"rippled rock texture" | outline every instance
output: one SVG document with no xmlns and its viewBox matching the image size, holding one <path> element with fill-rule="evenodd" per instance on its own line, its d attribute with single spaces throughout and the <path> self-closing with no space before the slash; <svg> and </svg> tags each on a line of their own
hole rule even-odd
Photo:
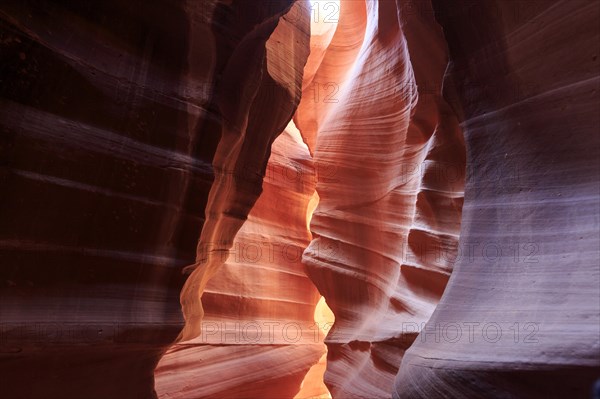
<svg viewBox="0 0 600 399">
<path fill-rule="evenodd" d="M 600 106 L 598 52 L 600 7 L 597 3 L 584 1 L 482 2 L 478 3 L 433 1 L 437 19 L 443 28 L 450 50 L 450 61 L 443 92 L 459 115 L 467 143 L 468 169 L 460 242 L 463 255 L 457 262 L 446 292 L 423 333 L 405 355 L 396 382 L 393 396 L 402 398 L 495 397 L 589 397 L 594 379 L 600 377 L 600 295 L 598 195 Z"/>
<path fill-rule="evenodd" d="M 303 251 L 311 240 L 306 221 L 315 187 L 314 169 L 308 150 L 292 123 L 274 142 L 261 195 L 236 236 L 233 245 L 226 255 L 221 253 L 223 263 L 207 284 L 202 296 L 202 304 L 205 311 L 199 337 L 175 344 L 161 360 L 156 371 L 158 396 L 178 398 L 203 397 L 270 398 L 295 397 L 309 370 L 325 352 L 322 333 L 315 323 L 315 308 L 320 297 L 315 287 L 304 273 L 301 261 Z M 320 376 L 313 384 L 317 394 L 327 393 Z M 202 251 L 211 252 L 208 244 Z"/>
<path fill-rule="evenodd" d="M 291 119 L 300 98 L 302 71 L 308 52 L 308 24 L 299 13 L 290 23 L 281 17 L 289 11 L 293 1 L 246 2 L 186 1 L 85 1 L 4 1 L 0 6 L 2 76 L 0 122 L 2 207 L 0 211 L 1 289 L 0 396 L 10 398 L 144 398 L 154 396 L 154 367 L 184 326 L 179 297 L 187 276 L 181 273 L 185 266 L 196 264 L 199 235 L 227 248 L 259 195 L 271 144 Z M 187 320 L 196 317 L 198 299 L 191 297 L 183 302 Z M 306 292 L 305 302 L 316 302 L 314 290 Z M 280 37 L 277 42 L 268 42 L 273 35 Z M 191 334 L 187 324 L 183 336 Z"/>
<path fill-rule="evenodd" d="M 305 252 L 304 260 L 308 274 L 324 296 L 335 315 L 336 322 L 326 341 L 329 350 L 325 381 L 334 397 L 389 397 L 395 376 L 405 351 L 413 341 L 420 325 L 428 320 L 440 297 L 451 271 L 459 232 L 465 164 L 464 144 L 456 117 L 439 93 L 448 59 L 443 35 L 432 14 L 410 15 L 400 21 L 397 16 L 404 11 L 393 1 L 342 1 L 339 25 L 317 67 L 313 66 L 310 58 L 305 76 L 305 93 L 295 119 L 312 150 L 317 168 L 317 190 L 321 200 L 312 218 L 311 229 L 315 237 Z M 306 103 L 311 94 L 322 89 L 331 89 L 322 104 Z"/>
<path fill-rule="evenodd" d="M 588 397 L 595 378 L 600 376 L 599 170 L 600 166 L 599 3 L 581 0 L 405 0 L 345 0 L 322 3 L 303 0 L 41 1 L 4 1 L 0 6 L 0 298 L 0 397 L 21 398 L 338 398 Z"/>
</svg>

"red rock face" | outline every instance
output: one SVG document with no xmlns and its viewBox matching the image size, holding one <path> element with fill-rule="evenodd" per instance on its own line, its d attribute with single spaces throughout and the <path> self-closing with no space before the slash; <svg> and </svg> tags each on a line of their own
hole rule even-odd
<svg viewBox="0 0 600 399">
<path fill-rule="evenodd" d="M 303 68 L 308 54 L 308 18 L 299 13 L 289 22 L 279 19 L 293 4 L 282 0 L 258 5 L 247 2 L 136 2 L 102 1 L 15 3 L 1 4 L 2 105 L 0 109 L 3 205 L 0 211 L 1 285 L 1 361 L 0 397 L 79 398 L 154 397 L 154 370 L 160 357 L 183 329 L 180 296 L 186 276 L 181 270 L 194 263 L 204 243 L 217 243 L 219 248 L 228 248 L 260 193 L 271 145 L 290 120 L 299 101 Z M 185 338 L 194 333 L 200 293 L 200 289 L 184 297 Z M 305 353 L 316 363 L 323 348 L 317 344 Z M 188 277 L 185 292 L 207 268 Z M 314 289 L 305 293 L 316 304 Z M 269 118 L 263 118 L 263 109 L 270 109 Z M 277 45 L 266 41 L 279 38 Z"/>
<path fill-rule="evenodd" d="M 195 264 L 186 269 L 193 270 L 181 293 L 182 306 L 186 323 L 181 335 L 182 340 L 192 339 L 199 335 L 203 313 L 200 297 L 208 281 L 219 269 L 226 258 L 222 255 L 231 248 L 236 234 L 262 191 L 262 182 L 272 142 L 283 130 L 290 120 L 299 101 L 303 67 L 308 55 L 308 30 L 303 30 L 309 17 L 304 8 L 294 6 L 288 18 L 293 19 L 271 17 L 245 35 L 232 53 L 224 70 L 222 85 L 219 89 L 217 107 L 223 114 L 221 138 L 214 157 L 215 181 L 210 192 L 206 210 L 207 219 L 199 240 Z M 264 118 L 261 111 L 268 107 L 270 118 Z M 244 6 L 234 12 L 240 13 L 245 10 Z M 235 29 L 222 34 L 233 35 Z M 241 69 L 249 72 L 241 75 Z"/>
<path fill-rule="evenodd" d="M 306 251 L 304 259 L 308 274 L 327 300 L 336 317 L 336 322 L 326 341 L 329 349 L 325 381 L 334 397 L 389 397 L 393 382 L 404 352 L 412 343 L 421 324 L 427 321 L 444 289 L 456 250 L 460 220 L 464 171 L 464 146 L 456 118 L 439 93 L 447 61 L 443 36 L 432 15 L 426 20 L 407 18 L 402 28 L 396 16 L 399 12 L 394 2 L 353 2 L 343 2 L 338 28 L 310 84 L 305 84 L 305 93 L 296 117 L 300 129 L 312 146 L 318 175 L 317 190 L 321 199 L 312 219 L 311 229 L 315 237 Z M 337 91 L 334 101 L 306 105 L 315 87 L 333 86 Z"/>
<path fill-rule="evenodd" d="M 322 4 L 303 0 L 83 1 L 73 2 L 6 2 L 0 6 L 0 188 L 0 398 L 344 398 L 587 397 L 600 371 L 600 272 L 598 268 L 600 139 L 598 50 L 600 6 L 590 1 L 344 0 Z M 322 296 L 334 314 L 326 316 Z"/>
<path fill-rule="evenodd" d="M 282 18 L 268 21 L 243 39 L 226 69 L 225 85 L 238 78 L 242 65 L 247 63 L 247 51 L 255 52 L 262 45 L 264 56 L 256 61 L 256 73 L 241 76 L 245 86 L 240 98 L 232 91 L 225 91 L 218 107 L 232 116 L 226 117 L 221 139 L 213 163 L 216 173 L 206 212 L 207 217 L 198 246 L 196 264 L 182 291 L 181 298 L 186 325 L 177 344 L 170 348 L 156 370 L 158 395 L 166 397 L 261 397 L 268 398 L 293 397 L 299 390 L 306 374 L 325 352 L 322 333 L 315 327 L 314 314 L 319 295 L 315 287 L 306 276 L 301 263 L 302 253 L 311 238 L 307 223 L 308 207 L 315 190 L 315 172 L 308 150 L 293 123 L 276 141 L 272 142 L 290 120 L 300 97 L 303 68 L 308 56 L 308 31 L 302 29 L 309 18 L 307 10 L 296 3 Z M 276 22 L 276 28 L 262 41 L 257 41 L 256 34 Z M 261 76 L 265 83 L 257 86 L 255 76 Z M 234 370 L 223 366 L 233 361 Z M 261 113 L 269 108 L 268 119 Z"/>
<path fill-rule="evenodd" d="M 236 236 L 232 247 L 217 271 L 207 284 L 202 296 L 202 304 L 205 311 L 199 338 L 178 343 L 172 347 L 161 360 L 156 371 L 156 387 L 159 397 L 187 398 L 192 397 L 252 397 L 271 398 L 292 397 L 300 390 L 300 386 L 310 367 L 314 365 L 324 353 L 323 336 L 315 325 L 314 311 L 319 297 L 315 287 L 304 273 L 301 261 L 304 248 L 309 244 L 310 236 L 306 222 L 308 206 L 314 192 L 315 178 L 312 161 L 298 131 L 292 125 L 277 138 L 273 144 L 261 195 Z"/>
</svg>

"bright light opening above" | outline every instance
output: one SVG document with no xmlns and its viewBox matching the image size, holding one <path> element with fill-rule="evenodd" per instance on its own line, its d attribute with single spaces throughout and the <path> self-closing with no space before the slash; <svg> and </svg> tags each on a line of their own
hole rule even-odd
<svg viewBox="0 0 600 399">
<path fill-rule="evenodd" d="M 310 0 L 311 30 L 312 35 L 323 35 L 336 27 L 340 16 L 340 0 Z"/>
</svg>

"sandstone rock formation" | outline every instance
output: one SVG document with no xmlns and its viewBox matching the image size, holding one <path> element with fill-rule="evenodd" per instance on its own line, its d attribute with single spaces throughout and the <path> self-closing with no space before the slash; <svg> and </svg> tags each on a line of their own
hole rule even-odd
<svg viewBox="0 0 600 399">
<path fill-rule="evenodd" d="M 460 244 L 462 252 L 445 293 L 426 328 L 406 354 L 396 380 L 394 398 L 497 397 L 590 397 L 594 379 L 600 377 L 600 281 L 598 235 L 600 139 L 598 51 L 600 7 L 596 2 L 578 1 L 519 2 L 492 1 L 479 3 L 434 1 L 436 16 L 444 30 L 450 50 L 450 64 L 445 81 L 445 95 L 459 115 L 467 143 L 468 171 Z M 439 337 L 445 328 L 447 336 Z"/>
<path fill-rule="evenodd" d="M 341 398 L 588 397 L 595 378 L 600 377 L 599 169 L 600 165 L 599 32 L 600 4 L 584 0 L 405 0 L 348 0 L 320 2 L 306 0 L 8 1 L 0 5 L 0 398 Z"/>
<path fill-rule="evenodd" d="M 464 147 L 456 119 L 439 93 L 447 60 L 442 33 L 431 15 L 425 20 L 407 19 L 402 27 L 397 17 L 399 11 L 395 2 L 342 2 L 338 28 L 310 84 L 305 83 L 305 93 L 296 116 L 298 126 L 312 146 L 318 174 L 317 190 L 321 199 L 312 219 L 311 228 L 315 238 L 304 254 L 308 274 L 324 296 L 335 314 L 336 322 L 326 341 L 329 349 L 325 381 L 334 397 L 388 397 L 404 351 L 412 342 L 421 323 L 427 321 L 442 293 L 451 269 L 458 236 L 464 172 Z M 306 105 L 314 88 L 330 84 L 336 88 L 335 101 Z M 451 257 L 436 257 L 435 251 L 442 251 Z"/>
<path fill-rule="evenodd" d="M 309 16 L 306 9 L 295 3 L 284 17 L 273 16 L 257 24 L 239 25 L 246 13 L 256 12 L 254 5 L 241 2 L 230 11 L 236 13 L 237 20 L 216 30 L 216 41 L 223 40 L 225 48 L 231 48 L 227 44 L 235 38 L 239 41 L 228 56 L 227 63 L 222 72 L 221 86 L 217 88 L 216 106 L 222 114 L 221 137 L 213 161 L 215 177 L 205 212 L 206 220 L 198 245 L 196 263 L 188 268 L 194 270 L 184 286 L 181 296 L 186 325 L 181 335 L 182 340 L 195 338 L 199 333 L 203 313 L 199 294 L 203 292 L 207 282 L 218 270 L 224 260 L 223 253 L 229 250 L 237 233 L 260 194 L 271 145 L 292 118 L 301 95 L 302 72 L 309 52 L 309 33 L 307 26 Z M 269 110 L 269 118 L 264 117 L 265 108 Z M 217 5 L 227 8 L 223 2 Z M 281 1 L 280 8 L 286 3 Z"/>
<path fill-rule="evenodd" d="M 159 397 L 180 398 L 238 397 L 243 398 L 255 397 L 268 398 L 294 397 L 311 366 L 315 365 L 324 353 L 323 335 L 315 324 L 315 308 L 320 297 L 314 286 L 303 271 L 301 254 L 311 240 L 306 221 L 308 208 L 315 189 L 315 175 L 312 161 L 298 131 L 291 125 L 274 141 L 261 195 L 236 236 L 231 249 L 221 256 L 222 264 L 207 284 L 202 296 L 202 304 L 205 312 L 199 337 L 175 344 L 161 360 L 156 371 L 156 387 Z M 321 390 L 316 393 L 327 393 L 320 377 Z M 214 249 L 208 246 L 201 250 L 210 253 Z"/>
<path fill-rule="evenodd" d="M 299 101 L 303 68 L 308 52 L 308 18 L 299 13 L 288 23 L 280 16 L 289 12 L 292 1 L 247 2 L 187 1 L 133 2 L 84 0 L 75 2 L 4 2 L 0 5 L 2 74 L 0 119 L 2 147 L 1 272 L 2 355 L 0 387 L 1 397 L 80 398 L 153 397 L 154 369 L 159 359 L 183 327 L 179 297 L 186 277 L 183 267 L 195 263 L 199 232 L 227 248 L 259 194 L 272 140 L 286 127 Z M 198 300 L 190 294 L 185 316 L 193 320 Z M 266 43 L 278 26 L 280 43 Z M 263 109 L 270 109 L 270 118 L 263 118 Z M 205 209 L 210 209 L 204 230 Z M 226 199 L 220 189 L 230 190 Z"/>
</svg>

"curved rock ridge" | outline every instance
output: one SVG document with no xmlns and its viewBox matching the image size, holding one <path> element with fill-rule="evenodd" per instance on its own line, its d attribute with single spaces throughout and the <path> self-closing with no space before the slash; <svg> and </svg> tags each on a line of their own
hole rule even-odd
<svg viewBox="0 0 600 399">
<path fill-rule="evenodd" d="M 311 82 L 305 80 L 304 93 L 295 120 L 313 152 L 317 173 L 317 191 L 321 199 L 310 223 L 314 238 L 304 255 L 307 272 L 335 314 L 335 324 L 327 338 L 328 354 L 325 381 L 333 397 L 390 398 L 394 378 L 405 350 L 413 341 L 422 323 L 427 321 L 442 294 L 456 254 L 462 203 L 465 162 L 463 138 L 454 113 L 441 97 L 442 80 L 447 63 L 446 48 L 441 30 L 431 15 L 426 19 L 409 13 L 399 20 L 404 10 L 393 1 L 342 1 L 338 27 Z M 317 103 L 309 96 L 316 86 L 329 84 L 339 88 L 334 102 Z M 309 60 L 307 68 L 315 69 Z"/>
<path fill-rule="evenodd" d="M 446 291 L 427 326 L 404 357 L 394 388 L 394 398 L 462 398 L 467 397 L 590 398 L 594 381 L 600 374 L 600 273 L 598 261 L 600 136 L 596 133 L 600 125 L 598 88 L 600 79 L 598 55 L 600 4 L 586 1 L 503 2 L 434 1 L 436 16 L 443 28 L 450 48 L 450 63 L 444 83 L 444 94 L 460 115 L 468 150 L 468 171 L 460 246 L 464 255 L 458 260 Z"/>
<path fill-rule="evenodd" d="M 301 93 L 302 72 L 309 53 L 308 9 L 299 3 L 293 3 L 281 17 L 272 16 L 240 33 L 241 26 L 234 24 L 217 31 L 223 46 L 231 51 L 220 80 L 221 85 L 216 88 L 216 105 L 222 117 L 221 136 L 213 161 L 215 179 L 211 189 L 205 211 L 206 219 L 198 244 L 196 263 L 186 269 L 192 271 L 181 292 L 181 302 L 186 323 L 180 337 L 181 341 L 192 339 L 199 335 L 203 313 L 200 297 L 210 279 L 224 262 L 223 254 L 231 248 L 234 238 L 262 191 L 262 183 L 272 142 L 283 131 L 295 112 Z M 239 18 L 256 12 L 250 2 L 237 2 L 231 10 L 223 12 L 223 18 L 229 17 L 227 12 L 232 12 Z M 282 1 L 278 3 L 266 2 L 265 6 L 277 4 L 281 10 L 286 3 Z M 269 117 L 265 118 L 263 114 L 265 109 L 269 109 Z M 235 43 L 228 43 L 235 39 L 240 40 Z"/>
<path fill-rule="evenodd" d="M 33 1 L 5 0 L 0 9 L 0 397 L 59 399 L 100 398 L 314 398 L 586 398 L 600 390 L 600 134 L 600 28 L 600 3 L 587 0 L 281 0 Z"/>
<path fill-rule="evenodd" d="M 295 3 L 280 19 L 273 18 L 255 27 L 240 41 L 224 71 L 223 84 L 217 104 L 224 117 L 222 136 L 214 159 L 215 179 L 206 209 L 207 218 L 197 247 L 197 261 L 181 295 L 186 325 L 178 342 L 164 356 L 156 371 L 156 388 L 160 397 L 263 397 L 267 398 L 292 397 L 297 393 L 309 369 L 318 362 L 325 350 L 322 333 L 316 328 L 313 315 L 319 296 L 314 286 L 302 271 L 301 254 L 311 238 L 306 223 L 309 202 L 313 198 L 315 181 L 312 161 L 299 133 L 292 123 L 283 135 L 275 139 L 290 120 L 300 99 L 302 73 L 308 54 L 308 10 L 302 3 Z M 249 69 L 257 73 L 239 76 L 239 71 Z M 215 384 L 220 374 L 228 377 Z M 263 115 L 265 108 L 270 110 L 267 118 Z M 321 382 L 321 393 L 327 392 Z"/>
<path fill-rule="evenodd" d="M 294 117 L 295 124 L 301 128 L 302 136 L 312 154 L 313 154 L 318 130 L 331 107 L 339 102 L 339 92 L 348 80 L 348 73 L 354 64 L 364 38 L 366 22 L 366 7 L 364 1 L 343 1 L 339 3 L 339 16 L 334 28 L 326 29 L 322 35 L 312 35 L 310 44 L 311 52 L 304 70 L 304 76 L 302 90 L 302 99 Z M 313 24 L 327 25 L 320 16 L 315 16 L 314 11 L 311 15 Z"/>
<path fill-rule="evenodd" d="M 202 243 L 219 241 L 220 248 L 227 248 L 259 194 L 271 144 L 291 118 L 299 101 L 303 67 L 309 52 L 308 18 L 302 10 L 291 15 L 292 0 L 277 0 L 259 3 L 244 1 L 60 1 L 5 2 L 0 5 L 0 57 L 2 64 L 0 95 L 0 183 L 2 198 L 0 233 L 0 396 L 12 398 L 146 398 L 154 396 L 154 368 L 165 349 L 175 340 L 182 327 L 180 296 L 185 277 L 181 269 L 195 262 L 205 210 L 208 218 Z M 316 345 L 299 348 L 305 355 L 299 362 L 306 369 L 319 360 L 323 347 Z M 200 291 L 183 297 L 189 318 L 193 320 Z M 316 303 L 317 294 L 309 289 L 302 303 Z M 309 304 L 295 312 L 310 319 Z M 187 326 L 184 336 L 194 336 L 194 327 Z M 270 110 L 269 118 L 263 118 L 265 108 Z"/>
<path fill-rule="evenodd" d="M 200 336 L 196 339 L 180 342 L 174 345 L 161 360 L 156 371 L 156 389 L 159 397 L 178 398 L 247 398 L 252 397 L 271 398 L 294 397 L 310 368 L 317 363 L 324 353 L 323 334 L 315 323 L 315 308 L 320 297 L 315 287 L 305 274 L 301 263 L 302 253 L 310 241 L 310 234 L 306 224 L 307 210 L 315 188 L 315 179 L 312 159 L 297 129 L 291 124 L 273 143 L 261 194 L 238 233 L 229 252 L 223 255 L 225 261 L 207 284 L 201 298 L 205 312 Z M 306 382 L 305 392 L 312 383 L 310 394 L 327 392 L 321 380 Z"/>
</svg>

